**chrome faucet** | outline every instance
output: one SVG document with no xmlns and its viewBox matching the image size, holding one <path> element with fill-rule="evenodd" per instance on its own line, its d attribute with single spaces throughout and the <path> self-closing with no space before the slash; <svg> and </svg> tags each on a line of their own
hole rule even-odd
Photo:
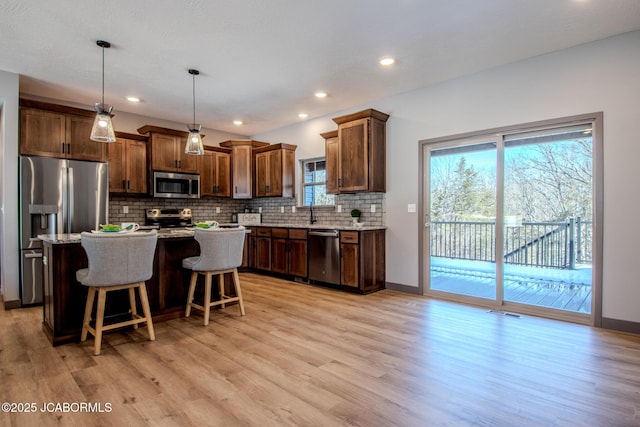
<svg viewBox="0 0 640 427">
<path fill-rule="evenodd" d="M 310 224 L 314 224 L 317 221 L 313 214 L 313 205 L 310 205 Z"/>
</svg>

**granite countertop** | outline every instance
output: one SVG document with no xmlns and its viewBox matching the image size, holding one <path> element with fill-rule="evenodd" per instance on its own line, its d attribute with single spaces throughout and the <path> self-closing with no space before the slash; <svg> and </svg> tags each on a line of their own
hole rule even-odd
<svg viewBox="0 0 640 427">
<path fill-rule="evenodd" d="M 245 227 L 262 227 L 285 228 L 319 229 L 328 229 L 346 231 L 360 231 L 377 230 L 386 229 L 386 226 L 371 226 L 363 225 L 360 227 L 356 227 L 352 225 L 319 224 L 303 224 L 273 223 L 260 223 L 262 224 L 249 225 L 245 225 Z"/>
<path fill-rule="evenodd" d="M 362 227 L 346 226 L 340 226 L 325 224 L 315 224 L 311 225 L 295 224 L 278 224 L 262 223 L 254 225 L 247 225 L 244 227 L 262 227 L 285 228 L 316 229 L 330 229 L 346 231 L 361 231 L 387 229 L 383 226 L 369 226 L 363 225 Z M 43 241 L 52 244 L 68 244 L 81 243 L 81 233 L 67 233 L 65 234 L 43 234 L 36 236 Z M 191 237 L 195 235 L 193 229 L 163 229 L 158 231 L 158 238 L 161 239 L 187 237 Z M 140 230 L 135 233 L 147 232 L 149 230 Z M 247 228 L 247 233 L 251 232 Z"/>
</svg>

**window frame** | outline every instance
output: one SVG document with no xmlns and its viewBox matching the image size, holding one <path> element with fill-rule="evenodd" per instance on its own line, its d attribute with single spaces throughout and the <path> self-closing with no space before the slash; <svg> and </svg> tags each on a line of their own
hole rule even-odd
<svg viewBox="0 0 640 427">
<path fill-rule="evenodd" d="M 318 181 L 310 182 L 306 182 L 306 165 L 310 163 L 314 163 L 315 164 L 322 161 L 326 162 L 326 156 L 320 156 L 311 158 L 300 159 L 301 175 L 300 179 L 302 192 L 300 190 L 300 196 L 298 202 L 299 207 L 304 207 L 308 208 L 310 205 L 306 204 L 306 187 L 324 187 L 326 196 L 332 196 L 334 200 L 332 204 L 314 205 L 312 206 L 325 207 L 335 207 L 335 195 L 326 193 L 326 179 L 324 182 Z"/>
</svg>

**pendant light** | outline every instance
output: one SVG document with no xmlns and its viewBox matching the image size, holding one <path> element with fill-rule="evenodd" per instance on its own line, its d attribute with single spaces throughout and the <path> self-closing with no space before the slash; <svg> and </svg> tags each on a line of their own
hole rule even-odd
<svg viewBox="0 0 640 427">
<path fill-rule="evenodd" d="M 187 143 L 185 149 L 186 154 L 200 155 L 204 155 L 204 150 L 202 141 L 200 133 L 201 125 L 195 123 L 195 76 L 199 75 L 199 71 L 195 69 L 189 69 L 188 72 L 192 75 L 193 81 L 193 122 L 187 125 L 189 132 Z"/>
<path fill-rule="evenodd" d="M 111 47 L 111 43 L 101 40 L 97 40 L 96 44 L 102 49 L 102 97 L 101 102 L 95 104 L 96 115 L 91 132 L 90 139 L 94 141 L 111 143 L 116 141 L 116 139 L 111 118 L 112 106 L 104 103 L 104 50 Z"/>
</svg>

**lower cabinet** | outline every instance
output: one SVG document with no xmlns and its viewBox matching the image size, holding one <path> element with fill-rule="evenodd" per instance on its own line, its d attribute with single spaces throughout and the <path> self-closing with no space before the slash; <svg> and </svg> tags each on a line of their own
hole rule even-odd
<svg viewBox="0 0 640 427">
<path fill-rule="evenodd" d="M 251 231 L 255 236 L 254 240 L 255 254 L 255 263 L 249 266 L 258 270 L 267 271 L 279 274 L 303 278 L 307 277 L 307 229 L 272 227 L 255 227 L 255 232 Z"/>
<path fill-rule="evenodd" d="M 380 290 L 385 288 L 385 230 L 352 231 L 340 231 L 341 270 L 341 284 L 346 287 L 357 289 L 360 293 L 368 293 Z"/>
<path fill-rule="evenodd" d="M 304 279 L 308 278 L 308 228 L 264 227 L 250 227 L 251 232 L 248 242 L 247 267 L 253 271 Z M 336 287 L 361 293 L 368 293 L 380 290 L 385 288 L 385 230 L 381 229 L 374 230 L 340 230 L 340 284 Z"/>
</svg>

